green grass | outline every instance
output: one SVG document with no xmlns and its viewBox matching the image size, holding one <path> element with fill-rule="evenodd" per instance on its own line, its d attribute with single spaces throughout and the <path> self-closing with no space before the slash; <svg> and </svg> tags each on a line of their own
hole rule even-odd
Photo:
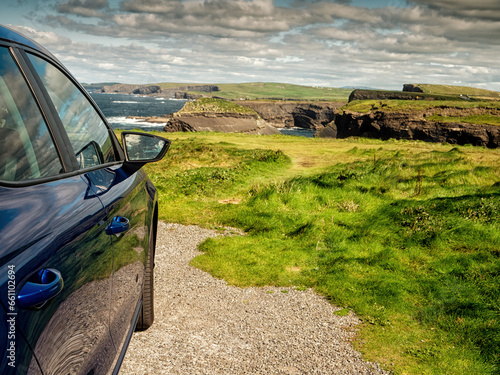
<svg viewBox="0 0 500 375">
<path fill-rule="evenodd" d="M 214 84 L 220 89 L 211 93 L 190 91 L 192 93 L 197 93 L 207 97 L 212 97 L 223 98 L 229 100 L 238 100 L 242 99 L 247 100 L 263 99 L 272 100 L 301 100 L 308 101 L 313 100 L 347 102 L 352 89 L 305 86 L 282 83 L 254 82 L 248 83 Z M 163 89 L 172 89 L 181 87 L 209 85 L 205 83 L 184 83 L 163 82 L 159 83 L 151 83 L 140 86 L 148 86 L 153 85 L 161 87 Z M 109 86 L 119 83 L 95 83 L 91 84 L 84 84 L 84 86 L 98 87 Z M 130 84 L 131 87 L 136 85 Z"/>
<path fill-rule="evenodd" d="M 500 372 L 500 218 L 500 173 L 498 166 L 500 150 L 403 141 L 305 139 L 297 137 L 207 133 L 187 134 L 171 133 L 172 148 L 162 162 L 146 166 L 160 193 L 160 219 L 209 227 L 231 226 L 243 229 L 247 235 L 207 239 L 199 248 L 205 253 L 192 261 L 194 265 L 238 286 L 261 285 L 295 286 L 301 289 L 311 287 L 345 310 L 355 312 L 364 322 L 353 345 L 369 360 L 376 361 L 398 374 L 484 374 Z"/>
<path fill-rule="evenodd" d="M 427 119 L 429 121 L 450 122 L 454 122 L 475 124 L 498 125 L 500 125 L 500 117 L 492 114 L 485 114 L 483 115 L 471 115 L 460 117 L 447 116 L 437 115 L 428 116 Z"/>
<path fill-rule="evenodd" d="M 218 84 L 220 91 L 213 94 L 215 95 L 234 100 L 243 99 L 272 99 L 279 100 L 284 99 L 307 100 L 345 101 L 347 101 L 352 89 L 347 89 L 324 87 L 318 87 L 304 86 L 280 83 L 266 83 L 258 82 L 256 83 L 224 84 Z"/>
<path fill-rule="evenodd" d="M 353 101 L 343 106 L 340 110 L 364 113 L 369 113 L 374 111 L 391 112 L 401 112 L 406 113 L 432 111 L 434 114 L 424 117 L 427 121 L 450 122 L 466 123 L 473 124 L 500 125 L 500 116 L 497 115 L 500 108 L 500 101 L 425 101 L 403 100 L 363 100 L 361 101 Z M 448 114 L 449 111 L 455 112 L 454 117 Z"/>
<path fill-rule="evenodd" d="M 198 100 L 192 101 L 187 102 L 181 110 L 176 113 L 182 114 L 185 113 L 238 113 L 260 117 L 255 111 L 248 107 L 242 106 L 236 103 L 229 101 L 221 99 L 207 98 L 199 98 Z"/>
<path fill-rule="evenodd" d="M 348 89 L 325 87 L 318 87 L 295 85 L 283 83 L 274 83 L 255 82 L 251 83 L 215 84 L 219 87 L 219 91 L 213 92 L 210 95 L 231 100 L 238 100 L 242 99 L 249 100 L 261 99 L 284 100 L 307 100 L 342 101 L 347 101 L 352 89 Z M 161 88 L 165 89 L 191 85 L 196 84 L 170 83 L 157 83 Z M 205 93 L 199 92 L 205 96 L 209 94 Z"/>
<path fill-rule="evenodd" d="M 386 111 L 387 112 L 412 111 L 421 111 L 436 108 L 471 109 L 477 108 L 482 109 L 500 109 L 500 102 L 488 101 L 475 101 L 471 102 L 467 101 L 431 101 L 399 100 L 364 100 L 362 101 L 353 101 L 342 107 L 342 109 L 356 112 L 367 113 L 374 110 Z"/>
<path fill-rule="evenodd" d="M 500 92 L 495 91 L 464 86 L 443 85 L 431 84 L 416 84 L 415 86 L 420 87 L 425 93 L 430 94 L 453 95 L 466 95 L 472 98 L 497 99 L 496 100 L 500 99 Z"/>
</svg>

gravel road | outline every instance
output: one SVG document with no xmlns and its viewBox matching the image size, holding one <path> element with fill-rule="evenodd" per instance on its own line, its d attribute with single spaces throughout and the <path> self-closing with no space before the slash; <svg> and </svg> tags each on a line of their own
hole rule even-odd
<svg viewBox="0 0 500 375">
<path fill-rule="evenodd" d="M 159 222 L 155 275 L 155 323 L 147 331 L 134 334 L 119 375 L 134 374 L 177 374 L 181 375 L 202 374 L 216 375 L 235 374 L 388 374 L 375 364 L 365 362 L 349 343 L 360 321 L 353 315 L 342 317 L 334 314 L 336 308 L 312 291 L 297 291 L 292 288 L 263 287 L 259 288 L 239 288 L 231 285 L 189 265 L 190 260 L 198 254 L 197 245 L 206 238 L 218 236 L 217 232 L 193 226 L 185 226 Z"/>
</svg>

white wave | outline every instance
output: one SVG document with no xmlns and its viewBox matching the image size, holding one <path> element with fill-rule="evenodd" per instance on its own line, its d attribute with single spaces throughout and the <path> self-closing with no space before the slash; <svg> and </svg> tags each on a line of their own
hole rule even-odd
<svg viewBox="0 0 500 375">
<path fill-rule="evenodd" d="M 133 101 L 111 101 L 114 103 L 129 104 L 136 104 L 143 103 L 145 102 Z"/>
<path fill-rule="evenodd" d="M 112 117 L 108 117 L 107 119 L 109 123 L 114 124 L 118 124 L 131 126 L 135 126 L 137 125 L 143 127 L 159 127 L 164 126 L 167 124 L 165 123 L 153 123 L 144 121 L 137 119 L 130 118 L 119 116 L 114 116 Z"/>
</svg>

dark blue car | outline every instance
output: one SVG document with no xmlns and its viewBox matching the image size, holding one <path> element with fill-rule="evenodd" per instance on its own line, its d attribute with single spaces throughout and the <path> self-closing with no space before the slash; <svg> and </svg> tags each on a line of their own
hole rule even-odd
<svg viewBox="0 0 500 375">
<path fill-rule="evenodd" d="M 130 132 L 122 133 L 122 147 L 100 111 L 87 93 L 57 59 L 36 43 L 5 27 L 0 27 L 0 353 L 0 374 L 100 374 L 117 373 L 134 329 L 147 329 L 153 322 L 153 271 L 158 210 L 156 189 L 141 168 L 146 163 L 159 160 L 165 155 L 170 144 L 168 140 L 153 135 Z"/>
</svg>

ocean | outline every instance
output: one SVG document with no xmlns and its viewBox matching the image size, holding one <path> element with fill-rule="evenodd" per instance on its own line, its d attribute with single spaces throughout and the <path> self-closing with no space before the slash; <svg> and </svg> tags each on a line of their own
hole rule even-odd
<svg viewBox="0 0 500 375">
<path fill-rule="evenodd" d="M 126 118 L 129 116 L 138 116 L 142 117 L 161 116 L 176 112 L 182 108 L 187 100 L 177 100 L 159 97 L 148 97 L 124 94 L 115 94 L 89 93 L 104 114 L 112 128 L 122 129 L 131 130 L 129 129 L 158 130 L 163 130 L 164 125 L 160 124 L 154 124 Z"/>
<path fill-rule="evenodd" d="M 158 116 L 162 116 L 176 112 L 183 107 L 187 100 L 180 100 L 158 97 L 148 97 L 124 94 L 89 93 L 104 114 L 112 128 L 129 130 L 134 129 L 140 129 L 148 131 L 158 130 L 162 132 L 164 125 L 160 124 L 154 124 L 127 118 L 129 116 L 138 116 L 143 117 Z M 314 137 L 314 130 L 295 128 L 279 129 L 282 134 L 295 136 Z"/>
</svg>

